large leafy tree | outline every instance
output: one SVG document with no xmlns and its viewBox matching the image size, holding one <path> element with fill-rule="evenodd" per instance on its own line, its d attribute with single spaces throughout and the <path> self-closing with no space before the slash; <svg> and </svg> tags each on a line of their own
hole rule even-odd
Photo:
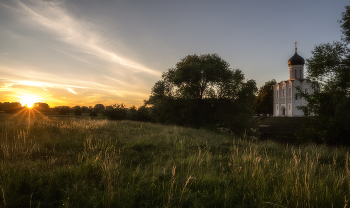
<svg viewBox="0 0 350 208">
<path fill-rule="evenodd" d="M 340 22 L 343 34 L 342 41 L 317 45 L 312 52 L 312 57 L 306 60 L 307 68 L 308 66 L 307 76 L 312 83 L 315 90 L 314 94 L 306 94 L 299 89 L 299 94 L 308 101 L 308 105 L 301 107 L 306 116 L 306 120 L 303 129 L 299 135 L 300 139 L 306 139 L 321 142 L 341 144 L 350 144 L 350 57 L 350 52 L 349 48 L 350 38 L 350 6 L 345 6 L 346 10 L 342 15 Z"/>
<path fill-rule="evenodd" d="M 256 113 L 261 114 L 273 114 L 273 89 L 272 87 L 276 84 L 276 80 L 274 79 L 272 80 L 267 82 L 261 87 L 260 88 L 254 102 L 254 106 Z"/>
<path fill-rule="evenodd" d="M 169 69 L 162 74 L 162 79 L 155 84 L 150 97 L 146 104 L 152 107 L 151 114 L 157 122 L 194 126 L 221 125 L 238 130 L 242 130 L 247 124 L 253 111 L 254 94 L 257 90 L 255 81 L 251 80 L 245 81 L 244 75 L 241 70 L 234 70 L 230 68 L 228 63 L 216 54 L 207 54 L 199 55 L 196 54 L 187 56 L 177 63 L 175 67 Z"/>
</svg>

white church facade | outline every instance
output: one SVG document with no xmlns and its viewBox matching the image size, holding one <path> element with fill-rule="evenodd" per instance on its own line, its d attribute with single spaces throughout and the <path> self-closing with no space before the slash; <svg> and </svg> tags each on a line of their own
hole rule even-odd
<svg viewBox="0 0 350 208">
<path fill-rule="evenodd" d="M 297 54 L 297 47 L 295 47 L 295 54 L 288 60 L 289 72 L 289 76 L 290 76 L 289 80 L 283 81 L 274 85 L 273 89 L 274 93 L 273 104 L 273 116 L 282 116 L 295 117 L 304 115 L 302 111 L 297 109 L 298 106 L 302 106 L 307 104 L 307 102 L 304 98 L 300 98 L 296 95 L 297 91 L 296 87 L 300 87 L 305 93 L 312 94 L 313 90 L 310 83 L 304 78 L 304 67 L 305 61 L 302 57 Z"/>
</svg>

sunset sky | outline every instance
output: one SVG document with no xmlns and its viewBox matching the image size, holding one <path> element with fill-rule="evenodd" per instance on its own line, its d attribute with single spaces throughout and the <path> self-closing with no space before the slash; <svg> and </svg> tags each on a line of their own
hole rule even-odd
<svg viewBox="0 0 350 208">
<path fill-rule="evenodd" d="M 162 72 L 172 67 L 184 57 L 190 54 L 216 53 L 229 63 L 233 69 L 240 69 L 244 72 L 246 79 L 255 79 L 259 88 L 267 81 L 274 79 L 278 82 L 289 79 L 287 60 L 294 54 L 294 42 L 298 41 L 298 54 L 305 58 L 309 58 L 315 45 L 340 40 L 341 33 L 338 21 L 345 10 L 344 6 L 349 5 L 349 0 L 200 0 L 113 0 L 0 0 L 0 102 L 10 102 L 19 101 L 29 97 L 36 101 L 48 103 L 52 107 L 62 105 L 78 105 L 93 106 L 98 102 L 106 105 L 124 103 L 129 107 L 133 105 L 140 106 L 150 95 L 152 86 L 161 78 Z"/>
</svg>

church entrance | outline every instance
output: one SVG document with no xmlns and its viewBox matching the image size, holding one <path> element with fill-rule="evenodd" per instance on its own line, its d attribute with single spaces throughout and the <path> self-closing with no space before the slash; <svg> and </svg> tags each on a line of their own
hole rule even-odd
<svg viewBox="0 0 350 208">
<path fill-rule="evenodd" d="M 281 106 L 281 110 L 282 116 L 286 116 L 285 109 L 284 105 L 282 108 Z"/>
</svg>

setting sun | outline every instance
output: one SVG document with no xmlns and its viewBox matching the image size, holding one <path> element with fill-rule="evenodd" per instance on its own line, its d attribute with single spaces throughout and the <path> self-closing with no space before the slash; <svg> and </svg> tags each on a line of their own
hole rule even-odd
<svg viewBox="0 0 350 208">
<path fill-rule="evenodd" d="M 39 102 L 37 97 L 33 95 L 26 95 L 24 96 L 23 96 L 21 101 L 19 102 L 23 105 L 21 106 L 26 106 L 30 108 L 32 107 L 34 103 Z"/>
</svg>

